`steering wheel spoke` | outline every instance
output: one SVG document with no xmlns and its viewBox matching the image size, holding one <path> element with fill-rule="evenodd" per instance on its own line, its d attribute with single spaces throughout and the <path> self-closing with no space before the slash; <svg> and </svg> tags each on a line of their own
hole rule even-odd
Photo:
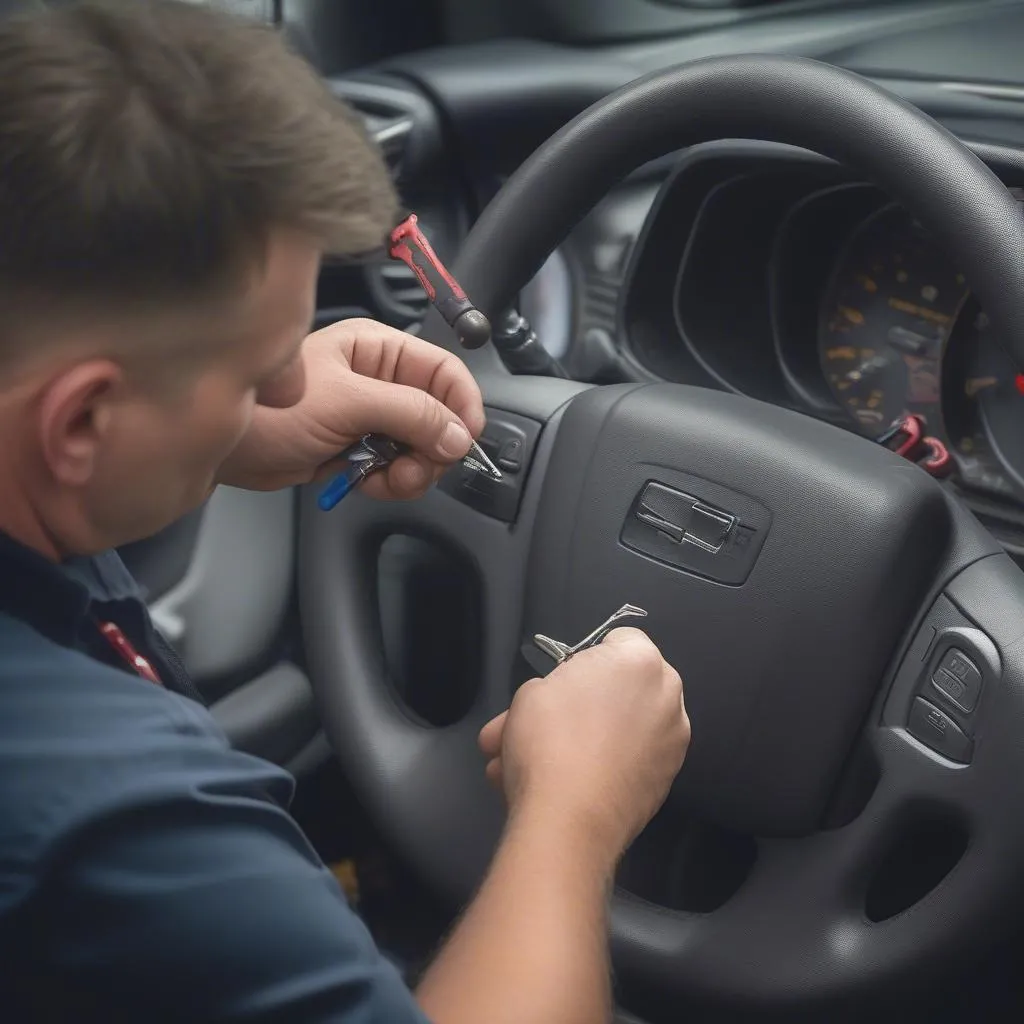
<svg viewBox="0 0 1024 1024">
<path fill-rule="evenodd" d="M 761 839 L 751 873 L 725 905 L 707 915 L 675 913 L 626 896 L 617 899 L 613 916 L 618 963 L 640 990 L 649 987 L 755 1007 L 798 1008 L 819 1020 L 822 1008 L 844 991 L 886 994 L 896 978 L 905 986 L 942 968 L 963 969 L 1014 914 L 1022 890 L 1018 866 L 1024 842 L 1024 821 L 1007 813 L 1024 773 L 1024 672 L 999 652 L 1019 647 L 1020 630 L 1011 611 L 1021 607 L 1021 575 L 1004 555 L 977 560 L 955 578 L 926 612 L 893 680 L 863 729 L 861 749 L 871 769 L 864 797 L 839 826 L 804 836 Z M 975 700 L 933 676 L 952 661 L 950 650 L 966 654 L 981 673 L 981 688 Z M 919 698 L 944 713 L 939 721 L 963 730 L 971 745 L 945 745 L 941 731 L 931 736 L 911 714 Z M 972 710 L 958 712 L 949 692 Z"/>
<path fill-rule="evenodd" d="M 960 966 L 964 952 L 964 932 L 976 927 L 977 872 L 987 863 L 986 851 L 972 848 L 967 839 L 974 787 L 967 771 L 942 763 L 897 729 L 874 730 L 881 774 L 868 802 L 849 823 L 804 837 L 759 839 L 755 864 L 746 880 L 723 906 L 708 914 L 675 913 L 622 894 L 613 907 L 614 950 L 629 992 L 658 991 L 662 999 L 668 987 L 679 1000 L 694 996 L 752 1011 L 768 1005 L 792 1015 L 785 1019 L 820 1019 L 829 1005 L 828 1020 L 840 1019 L 833 1004 L 839 994 L 870 991 L 877 996 L 884 994 L 895 976 L 906 985 L 924 965 Z"/>
</svg>

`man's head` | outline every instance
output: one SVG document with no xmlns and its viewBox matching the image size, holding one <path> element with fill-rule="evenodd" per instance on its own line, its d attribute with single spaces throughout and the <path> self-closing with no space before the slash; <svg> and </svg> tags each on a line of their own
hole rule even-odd
<svg viewBox="0 0 1024 1024">
<path fill-rule="evenodd" d="M 297 348 L 310 327 L 321 253 L 354 254 L 378 247 L 396 217 L 396 200 L 385 166 L 355 118 L 271 29 L 202 6 L 170 0 L 123 0 L 119 3 L 86 2 L 0 22 L 0 528 L 29 520 L 55 553 L 85 552 L 150 534 L 200 502 L 213 484 L 215 469 L 242 436 L 255 403 L 287 405 L 299 400 L 305 383 Z"/>
</svg>

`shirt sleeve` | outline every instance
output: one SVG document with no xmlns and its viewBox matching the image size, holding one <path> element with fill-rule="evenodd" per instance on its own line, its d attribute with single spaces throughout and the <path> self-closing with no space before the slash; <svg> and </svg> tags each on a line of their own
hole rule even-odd
<svg viewBox="0 0 1024 1024">
<path fill-rule="evenodd" d="M 425 1024 L 425 1019 L 394 967 L 378 951 L 364 925 L 351 910 L 339 886 L 280 803 L 286 797 L 291 777 L 262 761 L 231 750 L 217 736 L 176 731 L 173 740 L 142 745 L 146 754 L 107 787 L 106 795 L 63 843 L 41 889 L 33 931 L 40 948 L 45 1003 L 60 1002 L 60 1020 L 319 1023 L 323 1022 Z"/>
</svg>

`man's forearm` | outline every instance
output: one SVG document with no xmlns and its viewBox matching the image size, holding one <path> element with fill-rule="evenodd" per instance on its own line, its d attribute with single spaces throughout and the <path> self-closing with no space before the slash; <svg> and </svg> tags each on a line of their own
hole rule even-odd
<svg viewBox="0 0 1024 1024">
<path fill-rule="evenodd" d="M 417 998 L 429 1018 L 437 1024 L 597 1024 L 610 1016 L 606 907 L 614 866 L 613 858 L 557 813 L 525 809 L 511 819 L 484 886 L 417 991 Z"/>
</svg>

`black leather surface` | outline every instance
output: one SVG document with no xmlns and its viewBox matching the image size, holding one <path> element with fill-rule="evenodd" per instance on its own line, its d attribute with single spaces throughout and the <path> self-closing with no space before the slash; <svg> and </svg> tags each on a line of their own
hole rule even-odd
<svg viewBox="0 0 1024 1024">
<path fill-rule="evenodd" d="M 635 167 L 665 152 L 719 137 L 761 138 L 809 148 L 851 166 L 903 203 L 956 258 L 1001 336 L 1014 346 L 1015 358 L 1024 366 L 1024 309 L 1014 299 L 1024 268 L 1024 215 L 992 172 L 943 128 L 915 108 L 860 77 L 812 60 L 756 56 L 713 58 L 649 76 L 604 99 L 564 127 L 519 169 L 475 224 L 456 262 L 455 274 L 480 308 L 493 315 L 537 272 L 545 258 L 606 191 Z"/>
<path fill-rule="evenodd" d="M 861 813 L 840 829 L 761 842 L 755 871 L 723 908 L 706 916 L 684 914 L 631 899 L 616 902 L 612 939 L 619 978 L 663 1008 L 692 997 L 784 1012 L 784 1019 L 836 1020 L 854 999 L 956 964 L 999 932 L 1024 846 L 1023 746 L 1024 702 L 1016 686 L 988 708 L 971 769 L 952 769 L 895 726 L 880 726 L 887 685 L 934 597 L 955 571 L 998 550 L 990 537 L 916 470 L 850 436 L 749 401 L 668 388 L 650 390 L 651 408 L 630 398 L 628 425 L 615 419 L 622 391 L 586 393 L 565 413 L 566 441 L 548 423 L 517 527 L 504 533 L 436 495 L 379 519 L 358 501 L 329 527 L 308 501 L 304 515 L 302 591 L 311 668 L 336 743 L 352 745 L 343 755 L 395 841 L 442 892 L 464 899 L 477 881 L 498 830 L 471 737 L 480 721 L 500 703 L 515 648 L 540 611 L 574 633 L 621 585 L 658 593 L 650 575 L 609 544 L 609 524 L 635 496 L 616 474 L 636 485 L 636 463 L 656 464 L 660 472 L 704 475 L 760 497 L 773 514 L 772 533 L 747 585 L 760 591 L 756 603 L 685 580 L 667 584 L 654 623 L 694 681 L 694 775 L 725 788 L 715 806 L 751 827 L 743 786 L 769 786 L 772 737 L 757 735 L 758 712 L 776 702 L 801 724 L 802 735 L 776 724 L 777 743 L 814 745 L 817 715 L 834 743 L 845 743 L 870 699 L 856 688 L 881 683 L 878 701 L 864 721 L 864 739 L 879 764 L 881 780 Z M 1024 218 L 993 174 L 941 127 L 869 82 L 809 61 L 754 56 L 704 61 L 652 77 L 603 101 L 562 130 L 521 168 L 473 229 L 455 269 L 468 293 L 489 313 L 505 304 L 595 200 L 630 169 L 661 153 L 718 136 L 755 136 L 811 148 L 849 164 L 899 199 L 930 228 L 964 271 L 1019 360 L 1024 353 Z M 386 697 L 371 622 L 360 608 L 368 576 L 348 572 L 374 535 L 392 528 L 431 533 L 465 552 L 484 572 L 488 669 L 479 703 L 467 721 L 441 733 L 418 728 Z M 911 910 L 873 926 L 864 916 L 864 890 L 892 835 L 912 815 L 936 808 L 967 824 L 973 842 L 949 878 Z M 798 809 L 819 780 L 804 779 L 788 753 L 777 756 L 787 775 L 777 792 L 760 789 L 766 807 L 793 798 L 784 832 L 807 826 Z M 699 750 L 733 728 L 721 692 L 737 676 L 746 731 L 732 764 Z M 998 623 L 1024 615 L 1024 578 L 1011 566 L 996 598 Z M 824 693 L 803 690 L 812 678 L 825 689 L 834 676 L 857 697 L 834 719 Z M 516 565 L 533 527 L 539 543 L 530 566 L 531 616 L 521 618 L 526 575 Z M 797 662 L 793 691 L 774 661 L 783 656 Z M 359 634 L 343 643 L 331 631 L 340 616 Z M 679 794 L 698 803 L 704 788 L 683 778 Z M 1011 636 L 999 657 L 1020 660 L 1019 642 Z M 590 557 L 608 578 L 591 581 L 586 564 Z M 611 470 L 600 494 L 589 473 Z M 801 719 L 800 693 L 819 710 Z M 496 368 L 486 349 L 472 365 Z M 844 662 L 830 672 L 829 645 Z M 690 645 L 672 637 L 690 629 Z M 695 413 L 671 411 L 692 401 Z"/>
</svg>

